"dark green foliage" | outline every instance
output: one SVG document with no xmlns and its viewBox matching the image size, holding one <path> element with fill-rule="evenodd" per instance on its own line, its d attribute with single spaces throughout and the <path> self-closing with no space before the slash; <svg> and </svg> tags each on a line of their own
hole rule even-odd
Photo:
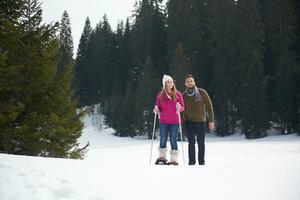
<svg viewBox="0 0 300 200">
<path fill-rule="evenodd" d="M 75 88 L 75 92 L 76 96 L 80 98 L 79 101 L 79 106 L 80 106 L 84 105 L 87 101 L 87 92 L 89 87 L 87 79 L 88 75 L 87 65 L 87 50 L 91 32 L 92 30 L 89 18 L 87 18 L 85 22 L 84 29 L 80 39 L 79 46 L 78 45 L 77 55 L 74 68 L 74 72 L 75 72 L 74 76 L 73 87 Z"/>
<path fill-rule="evenodd" d="M 297 61 L 295 46 L 297 40 L 296 33 L 296 5 L 293 0 L 283 1 L 276 0 L 276 1 L 265 0 L 263 3 L 264 11 L 264 19 L 266 27 L 266 48 L 264 64 L 266 80 L 268 85 L 267 89 L 268 99 L 268 107 L 269 120 L 275 121 L 278 124 L 276 128 L 280 129 L 282 133 L 290 133 L 295 131 L 299 120 L 298 115 L 299 105 L 297 102 L 297 80 L 296 75 Z"/>
<path fill-rule="evenodd" d="M 164 74 L 170 74 L 176 82 L 176 86 L 180 91 L 184 90 L 184 75 L 191 73 L 194 74 L 197 86 L 205 88 L 212 98 L 216 116 L 217 134 L 221 136 L 233 134 L 239 128 L 247 138 L 258 138 L 266 136 L 266 129 L 270 127 L 282 129 L 282 133 L 299 131 L 300 123 L 299 65 L 300 57 L 299 49 L 300 33 L 299 22 L 300 14 L 298 1 L 292 0 L 285 1 L 257 0 L 250 1 L 244 0 L 235 1 L 231 0 L 198 0 L 169 0 L 164 8 L 162 1 L 154 0 L 140 0 L 136 4 L 132 17 L 132 24 L 127 20 L 125 26 L 122 21 L 118 26 L 116 32 L 111 30 L 105 16 L 95 29 L 85 28 L 83 35 L 76 62 L 76 70 L 78 71 L 77 94 L 82 105 L 101 103 L 107 124 L 115 129 L 118 136 L 132 136 L 144 134 L 150 136 L 153 124 L 153 115 L 152 111 L 157 93 L 161 88 L 161 79 Z"/>
<path fill-rule="evenodd" d="M 152 62 L 151 56 L 148 56 L 145 65 L 144 73 L 141 76 L 138 86 L 137 91 L 134 96 L 135 96 L 135 108 L 137 112 L 136 111 L 135 120 L 136 118 L 135 123 L 134 123 L 139 135 L 146 134 L 150 140 L 152 134 L 153 122 L 153 114 L 154 102 L 156 98 L 157 91 L 155 86 L 157 86 L 157 83 L 152 83 L 155 78 L 155 74 L 153 60 Z"/>
<path fill-rule="evenodd" d="M 232 0 L 216 0 L 211 2 L 210 7 L 209 19 L 210 45 L 211 45 L 210 56 L 214 59 L 212 60 L 214 75 L 212 85 L 214 96 L 213 100 L 215 107 L 215 113 L 217 121 L 217 134 L 222 136 L 229 135 L 235 132 L 235 128 L 237 124 L 236 120 L 237 118 L 235 110 L 234 100 L 236 95 L 235 90 L 237 87 L 235 78 L 228 78 L 231 77 L 235 77 L 234 72 L 238 69 L 238 65 L 236 62 L 236 56 L 239 49 L 236 44 L 236 40 L 238 35 L 238 27 L 235 25 L 238 19 L 237 14 L 237 6 Z"/>
<path fill-rule="evenodd" d="M 73 58 L 73 42 L 71 30 L 71 25 L 69 16 L 67 12 L 65 11 L 64 10 L 62 17 L 62 19 L 60 25 L 59 44 L 59 58 L 57 70 L 57 74 L 59 75 L 64 71 L 64 67 L 68 65 L 73 65 L 74 62 L 72 56 Z"/>
<path fill-rule="evenodd" d="M 187 55 L 185 51 L 181 42 L 177 44 L 177 46 L 175 50 L 174 49 L 173 57 L 171 60 L 170 67 L 170 71 L 172 76 L 175 81 L 177 89 L 180 91 L 184 91 L 185 87 L 184 85 L 185 81 L 185 75 L 190 74 L 191 72 L 191 64 L 190 60 Z"/>
<path fill-rule="evenodd" d="M 160 1 L 148 0 L 144 0 L 139 2 L 134 13 L 134 21 L 131 25 L 128 18 L 124 26 L 123 21 L 119 24 L 115 33 L 111 29 L 108 21 L 105 16 L 96 27 L 89 35 L 89 39 L 87 43 L 86 56 L 84 60 L 79 57 L 76 61 L 76 71 L 83 71 L 78 76 L 79 83 L 76 83 L 81 105 L 88 105 L 100 102 L 103 106 L 103 112 L 106 116 L 105 120 L 108 125 L 113 127 L 116 131 L 116 135 L 123 136 L 134 136 L 138 134 L 143 134 L 151 132 L 153 122 L 148 122 L 153 116 L 152 110 L 154 106 L 156 93 L 160 90 L 161 76 L 168 71 L 167 58 L 167 46 L 165 24 L 165 14 Z"/>
<path fill-rule="evenodd" d="M 0 37 L 0 73 L 1 78 L 0 93 L 0 142 L 0 152 L 28 155 L 54 157 L 77 158 L 82 158 L 87 146 L 80 149 L 77 140 L 80 137 L 83 125 L 80 119 L 83 113 L 77 114 L 75 104 L 72 100 L 72 93 L 70 88 L 71 72 L 71 65 L 65 66 L 60 77 L 56 77 L 56 71 L 59 49 L 58 42 L 56 39 L 57 25 L 41 25 L 42 17 L 42 11 L 39 3 L 35 0 L 23 1 L 17 7 L 9 2 L 1 6 L 1 10 L 15 10 L 16 15 L 12 18 L 1 14 L 1 19 L 3 22 L 1 26 Z"/>
<path fill-rule="evenodd" d="M 296 119 L 297 123 L 296 130 L 299 134 L 300 136 L 300 24 L 300 1 L 295 0 L 294 3 L 295 1 L 296 25 L 296 41 L 294 46 L 296 55 L 297 65 L 295 65 L 295 84 L 296 84 L 294 88 L 296 96 L 295 94 L 295 96 L 296 108 L 295 112 L 297 113 L 297 117 Z"/>
<path fill-rule="evenodd" d="M 239 101 L 234 103 L 238 106 L 238 112 L 240 113 L 242 130 L 247 138 L 258 138 L 265 135 L 264 129 L 266 128 L 265 113 L 264 109 L 265 99 L 263 69 L 263 65 L 262 61 L 263 57 L 264 27 L 261 18 L 259 7 L 259 1 L 253 0 L 255 1 L 239 1 L 238 6 L 239 11 L 238 16 L 239 19 L 238 24 L 239 33 L 237 43 L 240 48 L 239 52 L 236 57 L 236 59 L 239 65 L 237 81 L 240 85 L 238 89 L 237 89 Z"/>
</svg>

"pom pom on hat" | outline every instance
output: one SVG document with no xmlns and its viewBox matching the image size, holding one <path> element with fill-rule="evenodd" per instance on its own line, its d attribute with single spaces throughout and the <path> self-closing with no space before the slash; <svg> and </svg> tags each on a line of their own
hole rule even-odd
<svg viewBox="0 0 300 200">
<path fill-rule="evenodd" d="M 162 81 L 163 88 L 165 88 L 165 83 L 166 81 L 171 80 L 173 83 L 173 80 L 171 76 L 165 75 L 164 74 Z"/>
</svg>

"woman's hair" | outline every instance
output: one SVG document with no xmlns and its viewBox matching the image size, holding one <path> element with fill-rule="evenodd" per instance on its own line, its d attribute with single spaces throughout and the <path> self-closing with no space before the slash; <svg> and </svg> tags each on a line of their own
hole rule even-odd
<svg viewBox="0 0 300 200">
<path fill-rule="evenodd" d="M 168 99 L 167 94 L 166 86 L 165 84 L 165 88 L 162 88 L 160 96 L 160 100 L 162 104 L 166 99 L 167 97 Z M 172 94 L 168 94 L 174 102 L 175 98 L 176 100 L 177 90 L 175 85 L 174 83 L 172 89 L 171 87 Z"/>
</svg>

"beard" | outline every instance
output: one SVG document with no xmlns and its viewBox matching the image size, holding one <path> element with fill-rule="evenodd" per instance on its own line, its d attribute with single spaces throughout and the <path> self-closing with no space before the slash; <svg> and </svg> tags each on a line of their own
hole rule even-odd
<svg viewBox="0 0 300 200">
<path fill-rule="evenodd" d="M 195 89 L 195 85 L 188 85 L 187 88 L 189 90 L 194 90 Z"/>
</svg>

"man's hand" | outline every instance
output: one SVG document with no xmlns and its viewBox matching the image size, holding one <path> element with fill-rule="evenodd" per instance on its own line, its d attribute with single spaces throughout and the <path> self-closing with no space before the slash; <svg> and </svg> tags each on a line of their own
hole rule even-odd
<svg viewBox="0 0 300 200">
<path fill-rule="evenodd" d="M 216 127 L 215 126 L 214 122 L 209 122 L 209 129 L 212 130 Z"/>
</svg>

